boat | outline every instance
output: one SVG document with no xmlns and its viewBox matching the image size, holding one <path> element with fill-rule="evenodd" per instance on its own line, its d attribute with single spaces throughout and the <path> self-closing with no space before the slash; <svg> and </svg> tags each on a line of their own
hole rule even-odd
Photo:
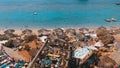
<svg viewBox="0 0 120 68">
<path fill-rule="evenodd" d="M 34 15 L 37 15 L 37 12 L 34 12 Z"/>
<path fill-rule="evenodd" d="M 111 20 L 109 19 L 105 19 L 106 22 L 111 22 Z"/>
<path fill-rule="evenodd" d="M 112 22 L 116 22 L 116 19 L 115 18 L 111 18 Z"/>
<path fill-rule="evenodd" d="M 117 2 L 116 5 L 120 5 L 120 2 Z"/>
</svg>

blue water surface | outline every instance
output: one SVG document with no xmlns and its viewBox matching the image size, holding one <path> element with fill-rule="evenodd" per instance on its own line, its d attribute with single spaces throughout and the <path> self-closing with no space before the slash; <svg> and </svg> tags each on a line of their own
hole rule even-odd
<svg viewBox="0 0 120 68">
<path fill-rule="evenodd" d="M 106 26 L 119 26 L 120 24 L 120 6 L 119 6 L 114 3 L 119 2 L 120 2 L 120 0 L 0 0 L 0 26 L 4 28 L 8 27 L 9 28 L 22 28 L 26 26 L 32 27 L 35 28 L 48 28 L 65 27 L 94 27 L 103 25 Z M 103 20 L 107 18 L 116 18 L 117 20 L 117 22 L 113 22 L 107 23 Z M 38 14 L 33 14 L 36 12 Z"/>
</svg>

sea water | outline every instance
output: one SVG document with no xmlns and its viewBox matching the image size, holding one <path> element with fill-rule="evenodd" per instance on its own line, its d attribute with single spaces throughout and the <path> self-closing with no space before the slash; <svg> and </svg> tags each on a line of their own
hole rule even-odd
<svg viewBox="0 0 120 68">
<path fill-rule="evenodd" d="M 103 25 L 104 26 L 119 26 L 120 24 L 120 6 L 115 4 L 116 2 L 120 2 L 120 0 L 0 0 L 0 27 L 3 28 L 30 28 L 48 28 L 65 27 L 95 27 Z M 108 23 L 103 20 L 108 18 L 113 18 L 117 19 L 117 22 L 110 22 Z"/>
</svg>

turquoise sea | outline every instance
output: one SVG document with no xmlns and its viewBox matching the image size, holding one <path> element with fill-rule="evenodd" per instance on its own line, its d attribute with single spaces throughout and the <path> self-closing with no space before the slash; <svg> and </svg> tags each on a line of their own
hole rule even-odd
<svg viewBox="0 0 120 68">
<path fill-rule="evenodd" d="M 114 3 L 119 2 L 120 2 L 120 0 L 0 0 L 0 27 L 3 28 L 25 28 L 23 27 L 30 28 L 48 28 L 65 27 L 94 27 L 103 25 L 106 26 L 119 26 L 120 24 L 120 6 L 119 6 Z M 116 18 L 117 20 L 117 22 L 113 22 L 107 23 L 103 20 L 107 18 Z M 38 14 L 33 14 L 36 12 Z"/>
</svg>

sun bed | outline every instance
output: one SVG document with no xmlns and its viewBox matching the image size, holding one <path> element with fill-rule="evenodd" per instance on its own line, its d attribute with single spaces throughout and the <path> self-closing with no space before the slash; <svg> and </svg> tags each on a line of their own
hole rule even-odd
<svg viewBox="0 0 120 68">
<path fill-rule="evenodd" d="M 50 54 L 49 52 L 48 56 L 56 57 L 60 57 L 60 55 Z"/>
</svg>

